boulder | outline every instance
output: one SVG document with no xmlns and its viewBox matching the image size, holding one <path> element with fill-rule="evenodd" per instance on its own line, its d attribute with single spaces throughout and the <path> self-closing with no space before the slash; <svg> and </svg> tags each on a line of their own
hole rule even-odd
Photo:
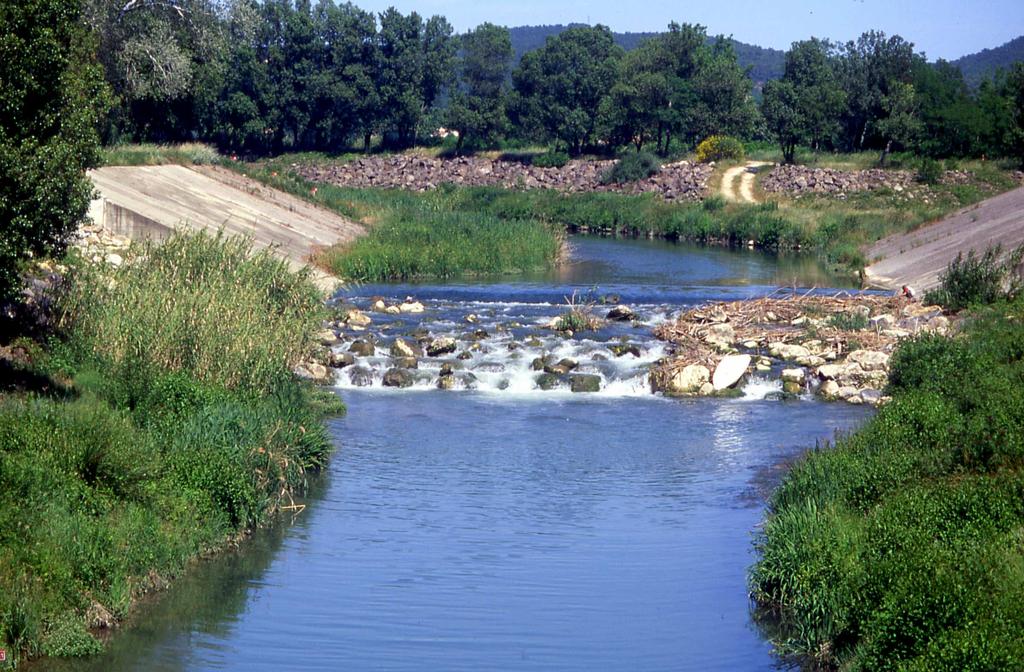
<svg viewBox="0 0 1024 672">
<path fill-rule="evenodd" d="M 827 380 L 835 380 L 843 374 L 844 367 L 836 364 L 827 364 L 818 367 L 817 372 L 818 377 Z"/>
<path fill-rule="evenodd" d="M 331 329 L 324 329 L 317 334 L 318 341 L 323 345 L 330 346 L 338 343 L 339 341 L 338 335 Z"/>
<path fill-rule="evenodd" d="M 864 402 L 871 405 L 876 406 L 880 404 L 882 399 L 882 394 L 879 390 L 869 389 L 861 389 L 859 395 Z"/>
<path fill-rule="evenodd" d="M 416 357 L 422 355 L 422 350 L 417 346 L 412 345 L 406 342 L 403 339 L 399 338 L 395 340 L 390 349 L 390 354 L 394 357 Z"/>
<path fill-rule="evenodd" d="M 373 373 L 369 368 L 361 366 L 354 366 L 348 371 L 349 379 L 352 384 L 358 387 L 368 387 L 373 385 Z"/>
<path fill-rule="evenodd" d="M 362 357 L 370 357 L 375 355 L 375 346 L 371 341 L 359 339 L 351 343 L 348 350 L 349 352 Z"/>
<path fill-rule="evenodd" d="M 438 337 L 431 341 L 427 348 L 427 355 L 431 357 L 436 357 L 445 354 L 449 354 L 455 352 L 457 348 L 457 344 L 454 338 L 448 337 Z"/>
<path fill-rule="evenodd" d="M 801 368 L 792 368 L 790 369 L 784 369 L 781 373 L 781 377 L 784 382 L 794 382 L 801 385 L 805 379 L 805 370 Z"/>
<path fill-rule="evenodd" d="M 711 374 L 708 368 L 702 365 L 694 364 L 685 367 L 673 376 L 669 382 L 667 391 L 671 394 L 693 394 L 698 392 L 703 384 L 709 382 Z"/>
<path fill-rule="evenodd" d="M 384 387 L 406 388 L 412 386 L 414 382 L 413 374 L 407 369 L 401 368 L 391 368 L 384 373 L 383 380 Z"/>
<path fill-rule="evenodd" d="M 884 371 L 888 369 L 889 359 L 889 355 L 881 352 L 865 350 L 858 350 L 851 353 L 848 357 L 848 361 L 858 364 L 864 371 Z"/>
<path fill-rule="evenodd" d="M 423 313 L 425 309 L 422 303 L 415 301 L 409 301 L 407 300 L 398 306 L 399 312 L 411 314 Z"/>
<path fill-rule="evenodd" d="M 788 380 L 783 382 L 783 391 L 788 394 L 797 395 L 801 393 L 803 389 L 802 385 L 797 382 Z"/>
<path fill-rule="evenodd" d="M 818 389 L 819 394 L 827 399 L 832 399 L 837 398 L 840 388 L 838 384 L 833 380 L 827 380 L 822 383 Z"/>
<path fill-rule="evenodd" d="M 376 298 L 371 305 L 371 309 L 378 312 L 384 312 L 387 308 L 386 304 L 382 298 Z"/>
<path fill-rule="evenodd" d="M 601 378 L 597 375 L 587 374 L 576 374 L 569 377 L 571 391 L 575 393 L 591 393 L 600 391 Z"/>
<path fill-rule="evenodd" d="M 711 381 L 713 385 L 713 389 L 717 391 L 729 388 L 735 386 L 746 372 L 751 363 L 752 359 L 750 355 L 742 354 L 724 356 L 716 367 Z"/>
<path fill-rule="evenodd" d="M 606 316 L 607 320 L 626 322 L 635 320 L 637 317 L 636 313 L 629 306 L 623 305 L 618 305 L 611 309 Z"/>
<path fill-rule="evenodd" d="M 699 388 L 698 393 L 701 396 L 710 396 L 715 392 L 715 388 L 713 384 L 709 382 L 705 383 Z"/>
<path fill-rule="evenodd" d="M 347 316 L 345 321 L 348 326 L 357 327 L 364 327 L 369 326 L 372 322 L 372 318 L 361 311 L 356 310 L 354 311 L 350 311 Z"/>
<path fill-rule="evenodd" d="M 548 391 L 559 387 L 563 384 L 563 380 L 560 376 L 550 373 L 543 373 L 536 378 L 537 387 L 542 390 Z"/>
<path fill-rule="evenodd" d="M 328 365 L 334 368 L 342 368 L 348 366 L 353 365 L 355 361 L 355 357 L 350 353 L 346 352 L 344 353 L 331 351 L 328 356 Z"/>
<path fill-rule="evenodd" d="M 812 353 L 804 346 L 793 344 L 788 344 L 780 342 L 776 342 L 769 345 L 769 352 L 772 356 L 779 357 L 785 360 L 795 360 L 804 357 L 809 357 Z"/>
<path fill-rule="evenodd" d="M 295 372 L 299 377 L 307 379 L 317 383 L 326 384 L 333 381 L 333 375 L 328 368 L 321 364 L 314 362 L 307 362 L 296 367 Z"/>
<path fill-rule="evenodd" d="M 416 357 L 398 357 L 393 360 L 395 368 L 412 369 L 418 369 L 418 361 Z"/>
<path fill-rule="evenodd" d="M 822 357 L 815 355 L 808 355 L 810 356 L 797 358 L 796 363 L 802 366 L 810 368 L 820 367 L 826 363 L 826 360 Z"/>
<path fill-rule="evenodd" d="M 704 334 L 704 341 L 710 344 L 728 346 L 732 344 L 735 339 L 735 332 L 732 325 L 723 322 L 710 325 Z"/>
</svg>

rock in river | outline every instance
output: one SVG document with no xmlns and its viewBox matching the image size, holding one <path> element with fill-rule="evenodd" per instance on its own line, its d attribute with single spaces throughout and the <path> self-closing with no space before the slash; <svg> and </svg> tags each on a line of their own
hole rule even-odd
<svg viewBox="0 0 1024 672">
<path fill-rule="evenodd" d="M 448 337 L 438 337 L 431 341 L 427 348 L 427 354 L 431 357 L 435 357 L 444 354 L 449 354 L 455 352 L 457 344 L 454 338 Z"/>
<path fill-rule="evenodd" d="M 716 367 L 712 379 L 714 390 L 718 391 L 732 387 L 739 381 L 746 372 L 751 362 L 751 355 L 739 354 L 737 355 L 730 355 L 723 358 Z"/>
<path fill-rule="evenodd" d="M 401 368 L 392 368 L 385 372 L 383 379 L 383 385 L 386 387 L 406 388 L 412 386 L 414 382 L 413 374 L 407 369 Z"/>
<path fill-rule="evenodd" d="M 577 374 L 570 376 L 570 383 L 571 391 L 575 393 L 595 392 L 599 392 L 601 379 L 599 375 L 585 374 Z"/>
<path fill-rule="evenodd" d="M 637 318 L 636 313 L 628 306 L 620 305 L 611 309 L 606 316 L 608 320 L 617 321 L 632 321 Z"/>
<path fill-rule="evenodd" d="M 666 391 L 672 394 L 694 394 L 699 392 L 702 386 L 710 380 L 710 373 L 709 369 L 702 365 L 694 364 L 685 367 L 673 376 Z"/>
</svg>

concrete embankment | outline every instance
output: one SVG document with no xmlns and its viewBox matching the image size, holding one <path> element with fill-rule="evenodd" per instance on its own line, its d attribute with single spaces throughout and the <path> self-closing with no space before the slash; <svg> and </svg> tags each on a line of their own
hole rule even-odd
<svg viewBox="0 0 1024 672">
<path fill-rule="evenodd" d="M 981 255 L 990 245 L 1001 244 L 1006 251 L 1024 243 L 1024 188 L 1018 188 L 959 211 L 940 221 L 907 233 L 888 237 L 874 244 L 867 252 L 867 258 L 875 261 L 865 269 L 868 282 L 874 286 L 894 289 L 908 284 L 921 292 L 937 285 L 941 274 L 958 253 L 966 253 L 972 249 Z"/>
<path fill-rule="evenodd" d="M 100 194 L 91 206 L 90 215 L 95 222 L 111 232 L 137 240 L 145 238 L 161 239 L 177 228 L 203 229 L 249 236 L 257 247 L 272 247 L 294 267 L 304 266 L 319 249 L 351 241 L 365 232 L 363 227 L 332 212 L 222 168 L 165 165 L 133 167 L 115 166 L 101 168 L 89 173 Z M 326 286 L 332 280 L 325 275 L 317 279 Z"/>
</svg>

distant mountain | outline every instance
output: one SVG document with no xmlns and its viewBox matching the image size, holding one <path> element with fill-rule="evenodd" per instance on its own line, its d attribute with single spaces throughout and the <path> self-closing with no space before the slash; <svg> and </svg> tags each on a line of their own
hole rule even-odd
<svg viewBox="0 0 1024 672">
<path fill-rule="evenodd" d="M 751 67 L 751 78 L 758 84 L 781 77 L 784 67 L 785 51 L 751 45 L 731 40 L 740 64 L 745 67 Z M 523 26 L 510 28 L 511 39 L 517 62 L 525 53 L 544 46 L 547 37 L 559 34 L 572 26 L 561 25 Z M 635 49 L 641 42 L 660 33 L 613 33 L 616 43 L 627 50 Z"/>
<path fill-rule="evenodd" d="M 968 55 L 951 62 L 957 66 L 964 75 L 966 82 L 972 87 L 978 86 L 984 78 L 991 77 L 998 68 L 1009 69 L 1015 62 L 1024 61 L 1024 35 L 993 49 L 985 49 L 977 53 Z"/>
</svg>

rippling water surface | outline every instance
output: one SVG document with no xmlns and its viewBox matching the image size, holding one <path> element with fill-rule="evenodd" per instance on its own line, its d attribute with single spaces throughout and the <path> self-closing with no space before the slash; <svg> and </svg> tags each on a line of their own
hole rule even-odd
<svg viewBox="0 0 1024 672">
<path fill-rule="evenodd" d="M 762 399 L 772 384 L 754 380 L 743 399 L 666 400 L 646 392 L 645 367 L 664 350 L 650 339 L 649 328 L 684 303 L 765 294 L 778 284 L 821 285 L 831 281 L 818 270 L 787 267 L 761 255 L 675 247 L 660 243 L 577 239 L 575 264 L 557 275 L 512 282 L 353 288 L 348 299 L 360 304 L 379 294 L 395 300 L 412 293 L 428 307 L 424 315 L 374 321 L 378 353 L 360 364 L 372 373 L 368 386 L 357 385 L 344 373 L 338 381 L 350 414 L 329 424 L 340 447 L 302 514 L 256 537 L 244 551 L 205 564 L 140 613 L 138 625 L 116 638 L 106 656 L 68 668 L 106 670 L 361 670 L 767 670 L 778 666 L 751 619 L 744 576 L 753 559 L 750 540 L 763 513 L 763 495 L 785 463 L 816 442 L 862 422 L 868 410 L 807 400 L 784 403 Z M 441 360 L 421 364 L 419 386 L 409 390 L 382 389 L 376 376 L 388 367 L 388 342 L 418 327 L 461 338 L 459 352 L 480 344 L 463 363 L 475 379 L 458 391 L 437 391 L 432 384 Z M 582 339 L 560 339 L 537 325 L 557 313 L 564 294 L 594 288 L 598 294 L 616 293 L 640 311 L 641 325 L 617 325 Z M 597 394 L 536 390 L 530 359 L 551 352 L 576 358 L 603 383 Z M 617 358 L 608 347 L 626 340 L 642 352 Z M 464 333 L 480 328 L 490 333 L 475 342 Z"/>
</svg>

